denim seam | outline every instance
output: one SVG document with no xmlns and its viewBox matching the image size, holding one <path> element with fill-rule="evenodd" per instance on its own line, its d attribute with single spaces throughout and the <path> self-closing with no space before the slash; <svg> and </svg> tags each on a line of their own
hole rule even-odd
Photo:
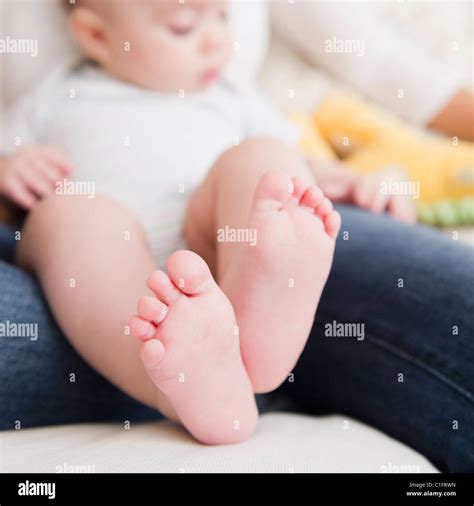
<svg viewBox="0 0 474 506">
<path fill-rule="evenodd" d="M 413 357 L 409 354 L 392 345 L 378 339 L 370 332 L 365 334 L 367 339 L 373 344 L 397 356 L 402 359 L 411 363 L 411 364 L 428 373 L 452 389 L 472 403 L 474 404 L 474 395 L 472 394 L 461 386 L 451 380 L 438 370 L 424 364 L 424 363 Z M 317 316 L 321 316 L 320 312 Z"/>
</svg>

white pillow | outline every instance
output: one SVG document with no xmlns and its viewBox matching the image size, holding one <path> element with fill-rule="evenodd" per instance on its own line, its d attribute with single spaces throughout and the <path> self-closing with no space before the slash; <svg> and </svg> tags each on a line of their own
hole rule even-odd
<svg viewBox="0 0 474 506">
<path fill-rule="evenodd" d="M 0 37 L 3 41 L 27 39 L 37 43 L 37 56 L 25 53 L 21 54 L 10 52 L 0 53 L 0 64 L 1 86 L 0 107 L 9 104 L 34 87 L 44 76 L 80 53 L 68 33 L 65 10 L 60 0 L 1 0 Z M 235 58 L 228 71 L 234 78 L 254 80 L 266 54 L 268 35 L 268 22 L 266 2 L 257 1 L 243 2 L 235 0 L 231 3 L 231 23 L 236 44 Z"/>
<path fill-rule="evenodd" d="M 68 34 L 65 12 L 58 0 L 2 0 L 2 19 L 0 29 L 0 36 L 4 41 L 8 38 L 13 41 L 24 40 L 32 40 L 37 46 L 37 57 L 31 54 L 8 52 L 0 54 L 0 64 L 3 88 L 2 105 L 7 104 L 16 99 L 37 83 L 50 71 L 73 55 L 78 53 Z"/>
</svg>

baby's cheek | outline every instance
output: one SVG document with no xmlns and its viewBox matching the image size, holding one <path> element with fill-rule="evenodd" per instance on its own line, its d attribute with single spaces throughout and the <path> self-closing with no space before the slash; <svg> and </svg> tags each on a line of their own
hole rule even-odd
<svg viewBox="0 0 474 506">
<path fill-rule="evenodd" d="M 167 47 L 163 47 L 161 51 L 156 56 L 159 60 L 160 66 L 164 67 L 169 75 L 173 75 L 179 78 L 184 78 L 182 77 L 188 75 L 192 70 L 196 68 L 197 58 L 194 52 L 189 50 L 186 46 L 182 47 L 178 46 L 169 46 Z"/>
<path fill-rule="evenodd" d="M 133 61 L 131 64 L 139 74 L 152 74 L 163 73 L 167 63 L 166 52 L 165 54 L 160 46 L 144 44 L 137 47 L 132 51 L 130 57 Z"/>
<path fill-rule="evenodd" d="M 227 63 L 233 59 L 234 53 L 233 44 L 231 40 L 230 40 L 228 44 L 225 46 L 224 53 L 224 63 Z"/>
</svg>

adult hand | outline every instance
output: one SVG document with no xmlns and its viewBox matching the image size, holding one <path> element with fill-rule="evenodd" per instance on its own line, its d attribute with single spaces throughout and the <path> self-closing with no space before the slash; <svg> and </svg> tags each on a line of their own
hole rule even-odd
<svg viewBox="0 0 474 506">
<path fill-rule="evenodd" d="M 56 183 L 72 172 L 72 167 L 62 154 L 52 146 L 31 146 L 20 150 L 0 162 L 0 195 L 24 209 L 29 210 L 41 199 L 54 192 Z"/>
<path fill-rule="evenodd" d="M 364 208 L 374 213 L 381 213 L 386 212 L 395 219 L 410 224 L 416 223 L 416 206 L 412 195 L 407 192 L 408 185 L 403 185 L 406 180 L 405 174 L 400 169 L 385 169 L 362 176 L 358 176 L 354 182 L 350 200 L 359 207 Z"/>
<path fill-rule="evenodd" d="M 352 172 L 336 161 L 320 160 L 308 156 L 307 161 L 316 178 L 317 183 L 328 198 L 334 202 L 348 202 L 374 213 L 381 213 L 386 212 L 395 219 L 410 224 L 416 223 L 416 207 L 413 196 L 406 190 L 412 188 L 407 184 L 406 175 L 402 170 L 393 168 L 382 169 L 378 171 L 363 175 Z"/>
<path fill-rule="evenodd" d="M 464 90 L 460 90 L 450 101 L 431 121 L 428 126 L 450 136 L 456 136 L 462 139 L 470 141 L 474 141 L 474 93 Z"/>
</svg>

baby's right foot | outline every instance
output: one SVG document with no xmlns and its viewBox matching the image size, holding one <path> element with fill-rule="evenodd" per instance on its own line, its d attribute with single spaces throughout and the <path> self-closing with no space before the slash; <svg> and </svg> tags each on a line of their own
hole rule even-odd
<svg viewBox="0 0 474 506">
<path fill-rule="evenodd" d="M 148 278 L 148 286 L 157 297 L 143 296 L 138 303 L 138 315 L 131 318 L 130 325 L 132 334 L 143 341 L 141 357 L 147 373 L 157 388 L 167 397 L 183 425 L 201 442 L 209 444 L 224 444 L 240 442 L 247 439 L 254 431 L 258 415 L 252 388 L 241 358 L 239 341 L 233 309 L 228 299 L 216 284 L 205 262 L 197 255 L 189 251 L 177 251 L 167 261 L 168 275 L 162 271 L 156 271 Z"/>
</svg>

